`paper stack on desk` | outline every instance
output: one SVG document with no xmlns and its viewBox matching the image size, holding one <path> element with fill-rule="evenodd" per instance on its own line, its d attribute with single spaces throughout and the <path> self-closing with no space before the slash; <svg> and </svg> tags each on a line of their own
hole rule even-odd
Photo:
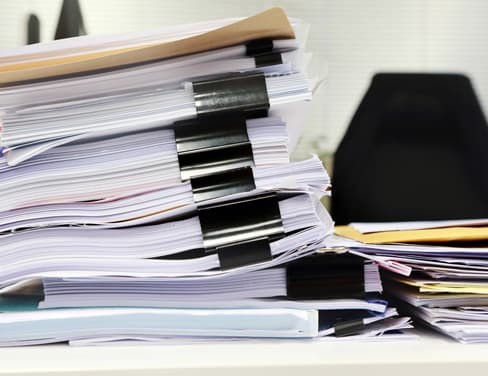
<svg viewBox="0 0 488 376">
<path fill-rule="evenodd" d="M 318 157 L 291 163 L 289 157 L 303 126 L 303 104 L 311 99 L 311 80 L 306 78 L 307 55 L 303 51 L 303 41 L 294 38 L 294 31 L 304 27 L 299 21 L 291 24 L 281 10 L 273 9 L 248 19 L 189 25 L 148 33 L 101 38 L 85 37 L 17 49 L 0 54 L 0 98 L 3 158 L 0 163 L 2 201 L 0 205 L 0 310 L 0 346 L 23 345 L 65 341 L 94 344 L 125 340 L 156 341 L 172 338 L 272 338 L 372 337 L 409 327 L 408 319 L 400 318 L 381 296 L 382 287 L 376 263 L 352 255 L 316 254 L 332 231 L 333 222 L 319 200 L 330 191 L 330 180 Z"/>
<path fill-rule="evenodd" d="M 365 338 L 407 327 L 407 320 L 397 317 L 397 312 L 378 295 L 382 288 L 377 265 L 354 256 L 344 255 L 321 255 L 317 254 L 280 267 L 237 274 L 229 273 L 216 276 L 171 278 L 159 277 L 49 278 L 44 279 L 44 298 L 38 310 L 34 301 L 31 308 L 20 312 L 14 308 L 26 298 L 4 298 L 4 312 L 0 317 L 2 345 L 22 345 L 64 341 L 89 344 L 127 340 L 153 341 L 176 337 L 183 339 L 202 337 L 210 339 L 262 337 L 267 338 L 324 338 L 328 336 Z"/>
<path fill-rule="evenodd" d="M 384 286 L 387 292 L 400 303 L 402 308 L 421 322 L 464 343 L 473 343 L 488 342 L 488 250 L 486 246 L 488 239 L 488 219 L 421 222 L 379 223 L 354 223 L 345 227 L 337 227 L 336 233 L 347 238 L 336 238 L 332 241 L 336 246 L 340 244 L 351 249 L 353 253 L 366 254 L 387 268 L 390 272 L 385 274 Z"/>
</svg>

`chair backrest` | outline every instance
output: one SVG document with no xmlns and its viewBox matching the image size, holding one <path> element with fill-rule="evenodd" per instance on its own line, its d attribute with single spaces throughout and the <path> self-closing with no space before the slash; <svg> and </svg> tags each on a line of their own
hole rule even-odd
<svg viewBox="0 0 488 376">
<path fill-rule="evenodd" d="M 376 74 L 351 122 L 334 158 L 332 208 L 332 214 L 337 224 L 346 224 L 353 221 L 394 221 L 475 218 L 488 218 L 488 126 L 472 86 L 468 78 L 457 74 Z"/>
</svg>

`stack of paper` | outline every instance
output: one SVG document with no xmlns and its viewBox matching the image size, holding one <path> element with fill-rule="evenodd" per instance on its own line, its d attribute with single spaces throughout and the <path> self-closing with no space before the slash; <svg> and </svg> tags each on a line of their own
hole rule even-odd
<svg viewBox="0 0 488 376">
<path fill-rule="evenodd" d="M 158 184 L 147 188 L 134 179 L 131 186 L 127 187 L 125 179 L 121 181 L 122 186 L 116 192 L 126 188 L 128 196 L 109 198 L 104 198 L 114 192 L 98 188 L 100 183 L 95 180 L 86 184 L 70 178 L 65 185 L 56 182 L 51 183 L 52 189 L 43 190 L 24 185 L 16 190 L 4 192 L 11 199 L 2 203 L 3 208 L 18 207 L 0 212 L 0 233 L 29 228 L 59 225 L 110 227 L 126 227 L 137 223 L 141 224 L 170 219 L 194 211 L 197 204 L 190 181 L 182 181 L 178 184 L 164 185 L 159 176 L 172 171 L 164 170 L 159 174 L 151 172 Z M 304 191 L 320 194 L 329 188 L 329 179 L 319 159 L 314 157 L 308 160 L 270 167 L 253 167 L 252 171 L 256 187 L 255 191 L 278 190 L 283 192 Z M 108 173 L 99 178 L 107 188 L 118 183 L 115 178 L 107 180 Z M 74 174 L 79 174 L 82 170 L 70 171 Z M 176 174 L 174 180 L 181 180 Z M 36 178 L 42 179 L 36 172 Z M 82 185 L 84 190 L 77 189 Z M 54 181 L 58 181 L 57 175 Z"/>
<path fill-rule="evenodd" d="M 67 277 L 61 278 L 47 277 L 43 279 L 43 297 L 41 301 L 26 297 L 6 295 L 0 303 L 4 311 L 0 317 L 0 345 L 22 345 L 66 341 L 77 344 L 98 344 L 130 339 L 151 342 L 177 338 L 198 338 L 215 339 L 228 337 L 305 338 L 369 338 L 409 327 L 408 319 L 399 318 L 395 308 L 390 308 L 381 296 L 382 286 L 377 265 L 355 256 L 346 255 L 317 254 L 285 266 L 241 273 L 174 278 L 170 277 Z"/>
<path fill-rule="evenodd" d="M 336 232 L 353 240 L 339 239 L 331 240 L 336 246 L 340 244 L 351 249 L 355 253 L 365 253 L 379 262 L 393 273 L 385 273 L 385 288 L 391 296 L 399 302 L 404 310 L 423 323 L 464 343 L 488 342 L 488 265 L 487 260 L 488 248 L 482 245 L 488 240 L 488 220 L 484 219 L 423 222 L 383 223 L 353 223 L 346 227 L 337 227 Z"/>
<path fill-rule="evenodd" d="M 301 118 L 291 114 L 303 108 L 302 102 L 311 99 L 311 82 L 304 75 L 308 57 L 303 51 L 304 41 L 294 40 L 294 30 L 281 10 L 273 9 L 259 15 L 215 29 L 205 25 L 188 25 L 175 34 L 173 28 L 166 31 L 160 31 L 141 39 L 136 36 L 105 38 L 81 38 L 14 50 L 0 57 L 0 106 L 2 112 L 2 142 L 7 162 L 12 166 L 53 147 L 82 139 L 169 126 L 178 120 L 193 118 L 200 114 L 206 114 L 214 110 L 225 111 L 239 109 L 251 111 L 256 102 L 277 114 L 287 115 L 292 133 L 291 145 L 295 145 L 300 132 Z M 238 93 L 229 97 L 238 100 L 222 100 L 217 88 L 224 77 Z M 246 71 L 255 78 L 251 79 L 242 78 Z"/>
<path fill-rule="evenodd" d="M 330 178 L 317 157 L 290 163 L 289 155 L 302 131 L 304 104 L 310 100 L 313 81 L 306 77 L 308 54 L 304 53 L 304 41 L 294 35 L 303 31 L 305 25 L 295 21 L 290 24 L 282 10 L 273 9 L 248 19 L 187 25 L 145 33 L 107 37 L 84 37 L 11 50 L 0 54 L 0 96 L 2 157 L 0 164 L 2 202 L 0 206 L 0 346 L 69 341 L 78 344 L 97 344 L 122 340 L 157 341 L 172 338 L 272 338 L 375 337 L 410 327 L 384 299 L 377 264 L 353 255 L 318 254 L 334 225 L 319 199 L 330 192 Z"/>
</svg>

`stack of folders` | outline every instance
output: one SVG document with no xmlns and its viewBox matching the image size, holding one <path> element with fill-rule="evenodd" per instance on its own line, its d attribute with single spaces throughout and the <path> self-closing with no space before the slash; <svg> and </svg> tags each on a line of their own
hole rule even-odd
<svg viewBox="0 0 488 376">
<path fill-rule="evenodd" d="M 464 343 L 488 343 L 488 248 L 486 244 L 488 240 L 488 219 L 483 219 L 419 222 L 377 223 L 353 223 L 346 227 L 336 227 L 336 232 L 345 237 L 330 239 L 330 245 L 348 247 L 353 253 L 365 255 L 375 260 L 389 270 L 385 275 L 384 283 L 386 292 L 406 311 L 421 323 Z"/>
<path fill-rule="evenodd" d="M 289 21 L 281 9 L 273 9 L 247 19 L 218 21 L 168 28 L 154 32 L 106 37 L 81 37 L 5 51 L 0 57 L 0 94 L 2 158 L 0 164 L 2 200 L 0 204 L 0 346 L 23 345 L 66 341 L 77 344 L 95 344 L 119 341 L 155 341 L 236 338 L 278 338 L 373 337 L 388 332 L 393 336 L 409 325 L 381 296 L 382 287 L 377 264 L 358 256 L 317 252 L 332 233 L 333 221 L 318 200 L 330 191 L 330 180 L 318 157 L 290 163 L 289 156 L 301 132 L 305 102 L 310 101 L 313 81 L 305 77 L 308 57 L 303 51 L 304 24 Z"/>
</svg>

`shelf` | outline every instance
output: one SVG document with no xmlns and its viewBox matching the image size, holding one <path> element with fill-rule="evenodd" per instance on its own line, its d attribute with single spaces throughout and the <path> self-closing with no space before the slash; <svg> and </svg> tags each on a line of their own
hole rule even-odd
<svg viewBox="0 0 488 376">
<path fill-rule="evenodd" d="M 286 376 L 304 372 L 304 375 L 344 375 L 407 376 L 429 374 L 446 376 L 482 372 L 488 370 L 488 345 L 462 345 L 436 335 L 423 335 L 417 340 L 388 341 L 372 342 L 344 341 L 340 342 L 282 341 L 257 342 L 255 341 L 177 345 L 151 345 L 84 347 L 70 347 L 66 345 L 55 345 L 0 349 L 0 375 L 139 375 L 185 375 L 212 376 L 223 375 L 230 376 L 261 374 Z"/>
</svg>

